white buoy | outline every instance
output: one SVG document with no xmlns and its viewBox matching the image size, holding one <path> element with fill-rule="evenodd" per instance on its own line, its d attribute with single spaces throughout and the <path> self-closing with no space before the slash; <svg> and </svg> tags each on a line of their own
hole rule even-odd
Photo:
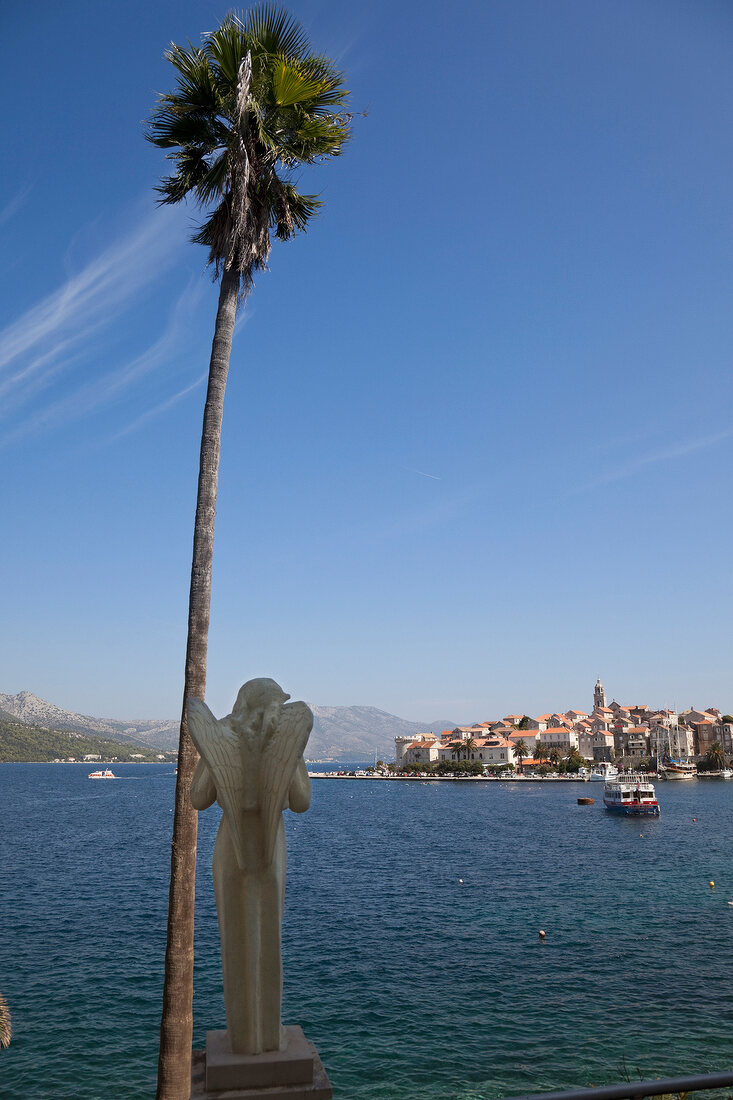
<svg viewBox="0 0 733 1100">
<path fill-rule="evenodd" d="M 539 933 L 539 938 L 542 939 L 546 938 L 546 934 L 544 930 L 540 928 Z"/>
<path fill-rule="evenodd" d="M 463 879 L 461 878 L 459 878 L 459 884 L 463 884 Z"/>
</svg>

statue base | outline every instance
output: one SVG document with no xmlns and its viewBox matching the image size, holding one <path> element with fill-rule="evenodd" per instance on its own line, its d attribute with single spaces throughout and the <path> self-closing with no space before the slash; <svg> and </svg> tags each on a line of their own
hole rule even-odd
<svg viewBox="0 0 733 1100">
<path fill-rule="evenodd" d="M 226 1030 L 208 1031 L 206 1037 L 206 1051 L 194 1051 L 192 1061 L 192 1081 L 191 1100 L 282 1100 L 330 1100 L 332 1093 L 330 1082 L 314 1045 L 308 1041 L 300 1027 L 292 1026 L 284 1029 L 286 1042 L 284 1049 L 255 1055 L 234 1054 L 230 1051 Z"/>
</svg>

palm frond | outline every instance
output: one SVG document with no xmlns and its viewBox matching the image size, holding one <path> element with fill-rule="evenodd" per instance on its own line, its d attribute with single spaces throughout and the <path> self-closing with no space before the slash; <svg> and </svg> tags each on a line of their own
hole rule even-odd
<svg viewBox="0 0 733 1100">
<path fill-rule="evenodd" d="M 244 21 L 244 25 L 247 31 L 261 46 L 266 53 L 273 55 L 283 55 L 290 60 L 304 57 L 310 49 L 310 42 L 302 25 L 284 9 L 270 3 L 265 3 L 257 6 L 250 11 Z"/>
<path fill-rule="evenodd" d="M 164 55 L 173 65 L 179 73 L 178 82 L 179 98 L 186 99 L 191 105 L 207 109 L 217 109 L 217 95 L 214 75 L 204 50 L 191 45 L 186 49 L 172 43 Z"/>
<path fill-rule="evenodd" d="M 162 197 L 159 201 L 163 204 L 173 204 L 182 201 L 203 182 L 209 170 L 208 163 L 203 155 L 194 150 L 185 148 L 171 157 L 177 162 L 178 170 L 175 174 L 163 178 L 156 189 Z"/>
<path fill-rule="evenodd" d="M 229 174 L 229 167 L 227 154 L 223 153 L 212 162 L 206 172 L 195 186 L 196 195 L 199 202 L 203 205 L 209 204 L 219 198 L 225 192 Z"/>
<path fill-rule="evenodd" d="M 344 84 L 344 75 L 333 63 L 330 59 L 316 55 L 312 55 L 302 60 L 300 64 L 302 72 L 311 79 L 320 83 L 323 89 L 318 98 L 324 103 L 328 101 L 335 105 L 345 102 L 349 94 Z"/>
<path fill-rule="evenodd" d="M 162 148 L 173 148 L 177 146 L 196 146 L 204 152 L 211 151 L 228 143 L 230 134 L 216 116 L 198 109 L 190 110 L 175 103 L 161 103 L 160 109 L 149 125 L 147 137 L 154 144 Z"/>
<path fill-rule="evenodd" d="M 299 164 L 311 164 L 320 160 L 340 155 L 349 136 L 349 127 L 331 117 L 305 118 L 294 133 L 283 136 L 277 144 L 280 162 L 292 168 Z"/>
<path fill-rule="evenodd" d="M 276 103 L 281 107 L 309 101 L 316 99 L 325 88 L 320 80 L 311 78 L 303 72 L 302 67 L 281 57 L 272 66 L 272 82 Z"/>
<path fill-rule="evenodd" d="M 285 240 L 292 238 L 297 231 L 305 231 L 310 220 L 324 204 L 318 195 L 304 195 L 299 193 L 293 185 L 278 180 L 278 185 L 271 190 L 270 225 L 274 230 L 278 239 Z"/>
<path fill-rule="evenodd" d="M 237 16 L 230 12 L 216 31 L 207 33 L 204 37 L 203 51 L 216 74 L 216 79 L 219 87 L 226 86 L 232 91 L 236 86 L 240 64 L 251 45 L 249 37 L 243 25 Z"/>
</svg>

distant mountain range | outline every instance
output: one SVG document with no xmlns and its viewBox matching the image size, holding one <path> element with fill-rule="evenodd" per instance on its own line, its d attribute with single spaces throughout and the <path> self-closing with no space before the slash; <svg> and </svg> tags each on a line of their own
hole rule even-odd
<svg viewBox="0 0 733 1100">
<path fill-rule="evenodd" d="M 97 733 L 87 734 L 70 730 L 50 730 L 38 725 L 29 725 L 0 710 L 0 762 L 39 762 L 71 759 L 80 761 L 89 754 L 92 758 L 107 761 L 131 762 L 140 761 L 157 762 L 159 755 L 158 750 L 131 742 L 124 743 L 106 738 Z M 175 759 L 175 752 L 167 759 L 170 765 Z"/>
<path fill-rule="evenodd" d="M 399 736 L 411 736 L 419 732 L 439 732 L 443 729 L 454 729 L 457 723 L 447 720 L 439 720 L 425 723 L 409 721 L 370 706 L 332 707 L 309 704 L 314 714 L 314 724 L 306 752 L 309 759 L 367 761 L 375 755 L 387 761 L 393 760 L 395 754 L 394 737 Z"/>
<path fill-rule="evenodd" d="M 22 691 L 15 695 L 0 694 L 0 710 L 26 724 L 40 726 L 50 729 L 90 734 L 101 734 L 116 741 L 134 743 L 156 748 L 169 749 L 177 745 L 179 723 L 173 720 L 169 721 L 133 720 L 127 721 L 99 718 L 71 712 L 39 698 L 28 691 Z"/>
<path fill-rule="evenodd" d="M 376 755 L 386 760 L 394 759 L 394 737 L 455 728 L 456 722 L 445 720 L 422 723 L 409 721 L 370 706 L 332 707 L 309 704 L 314 714 L 314 726 L 306 752 L 308 759 L 343 761 L 368 761 Z M 105 719 L 67 711 L 26 691 L 14 695 L 0 694 L 0 712 L 27 725 L 86 734 L 102 735 L 115 741 L 138 744 L 150 749 L 170 750 L 178 746 L 179 720 L 129 720 Z"/>
</svg>

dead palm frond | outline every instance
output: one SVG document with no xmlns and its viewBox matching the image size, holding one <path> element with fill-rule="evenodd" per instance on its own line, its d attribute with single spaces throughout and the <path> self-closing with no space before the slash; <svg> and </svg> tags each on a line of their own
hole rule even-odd
<svg viewBox="0 0 733 1100">
<path fill-rule="evenodd" d="M 12 1034 L 10 1010 L 4 997 L 0 993 L 0 1046 L 7 1048 L 10 1042 Z"/>
</svg>

